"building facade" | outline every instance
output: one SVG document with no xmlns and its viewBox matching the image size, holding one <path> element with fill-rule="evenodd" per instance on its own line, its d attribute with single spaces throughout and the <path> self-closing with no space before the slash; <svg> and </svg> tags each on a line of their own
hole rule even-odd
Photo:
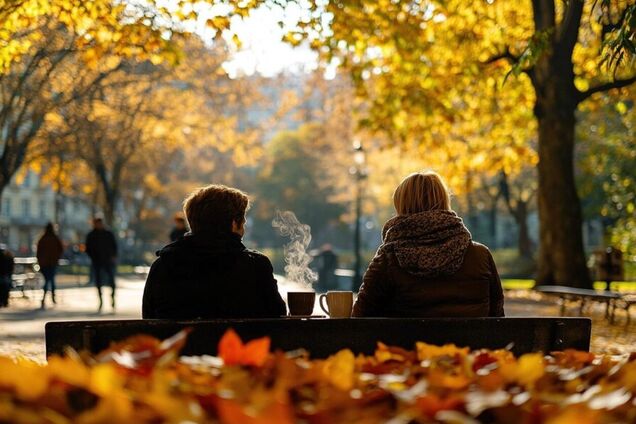
<svg viewBox="0 0 636 424">
<path fill-rule="evenodd" d="M 6 244 L 17 256 L 29 256 L 35 254 L 35 245 L 41 234 L 45 225 L 49 222 L 58 223 L 60 235 L 67 246 L 81 242 L 89 228 L 89 223 L 91 215 L 91 207 L 81 200 L 56 194 L 50 185 L 43 182 L 35 172 L 29 171 L 21 180 L 14 179 L 11 183 L 3 192 L 0 201 L 0 243 Z"/>
</svg>

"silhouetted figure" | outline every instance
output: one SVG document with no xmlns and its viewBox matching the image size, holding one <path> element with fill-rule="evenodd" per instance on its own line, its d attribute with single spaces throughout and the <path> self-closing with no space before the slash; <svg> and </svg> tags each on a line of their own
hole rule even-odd
<svg viewBox="0 0 636 424">
<path fill-rule="evenodd" d="M 9 293 L 11 286 L 11 279 L 14 268 L 14 256 L 8 249 L 6 245 L 0 244 L 0 307 L 8 307 Z"/>
<path fill-rule="evenodd" d="M 260 253 L 246 248 L 242 242 L 246 220 L 245 216 L 249 203 L 247 195 L 239 190 L 220 185 L 210 185 L 193 191 L 184 202 L 184 208 L 191 231 L 179 240 L 168 245 L 158 252 L 158 257 L 152 265 L 148 275 L 143 296 L 142 317 L 148 319 L 249 318 L 279 317 L 286 314 L 286 306 L 278 291 L 271 263 L 268 258 Z"/>
<path fill-rule="evenodd" d="M 117 255 L 117 244 L 113 233 L 105 228 L 102 218 L 95 218 L 93 221 L 93 230 L 89 232 L 86 238 L 86 252 L 91 259 L 93 277 L 98 291 L 99 301 L 99 311 L 101 311 L 103 305 L 101 288 L 104 284 L 104 275 L 106 278 L 106 284 L 110 286 L 112 290 L 112 306 L 115 310 L 115 270 Z"/>
<path fill-rule="evenodd" d="M 338 284 L 335 272 L 338 266 L 338 257 L 333 251 L 331 245 L 325 244 L 321 249 L 320 253 L 316 256 L 318 268 L 318 291 L 324 292 L 332 290 L 338 289 Z"/>
<path fill-rule="evenodd" d="M 174 242 L 182 238 L 187 232 L 187 228 L 185 218 L 177 213 L 174 218 L 174 226 L 170 233 L 170 242 Z"/>
<path fill-rule="evenodd" d="M 37 244 L 37 249 L 36 254 L 40 270 L 44 278 L 44 282 L 42 304 L 42 308 L 44 308 L 47 291 L 50 289 L 52 302 L 56 304 L 55 292 L 56 288 L 55 281 L 55 277 L 59 259 L 63 256 L 63 245 L 60 239 L 55 232 L 53 224 L 49 222 L 46 226 L 43 234 Z"/>
</svg>

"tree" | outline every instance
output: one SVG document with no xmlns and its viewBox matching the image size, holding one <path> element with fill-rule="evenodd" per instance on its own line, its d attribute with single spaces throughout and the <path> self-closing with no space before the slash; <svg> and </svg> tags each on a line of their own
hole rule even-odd
<svg viewBox="0 0 636 424">
<path fill-rule="evenodd" d="M 127 2 L 108 0 L 13 0 L 0 3 L 0 124 L 0 194 L 23 164 L 48 115 L 88 95 L 92 86 L 98 83 L 112 71 L 117 70 L 122 59 L 143 62 L 176 64 L 182 57 L 175 39 L 184 34 L 185 24 L 202 24 L 210 36 L 218 36 L 230 26 L 229 16 L 247 16 L 249 10 L 260 2 L 229 1 L 220 10 L 223 14 L 212 14 L 207 10 L 209 18 L 203 22 L 189 0 L 166 6 L 161 1 Z M 84 80 L 85 74 L 94 77 L 93 81 Z M 67 71 L 73 67 L 73 74 Z"/>
<path fill-rule="evenodd" d="M 597 103 L 588 105 L 582 111 L 577 136 L 584 142 L 579 145 L 577 151 L 577 161 L 579 172 L 577 178 L 583 199 L 584 215 L 587 219 L 600 219 L 604 227 L 606 244 L 618 247 L 629 256 L 636 254 L 636 172 L 636 109 L 632 101 L 621 101 L 610 95 L 602 95 Z M 632 97 L 636 94 L 636 86 L 629 87 Z"/>
<path fill-rule="evenodd" d="M 329 224 L 338 222 L 345 209 L 344 205 L 333 202 L 334 191 L 327 176 L 326 167 L 333 164 L 330 143 L 322 137 L 322 128 L 314 124 L 305 124 L 295 131 L 281 131 L 267 145 L 266 160 L 258 174 L 254 190 L 256 197 L 256 209 L 254 215 L 262 224 L 261 229 L 268 228 L 275 210 L 292 210 L 300 221 L 311 226 L 313 238 L 320 237 L 321 232 L 326 229 Z M 271 239 L 272 232 L 265 231 L 265 238 Z"/>
<path fill-rule="evenodd" d="M 518 241 L 518 252 L 520 257 L 525 258 L 532 258 L 533 254 L 533 245 L 528 228 L 528 215 L 532 209 L 533 200 L 537 192 L 536 181 L 534 174 L 535 169 L 526 169 L 524 173 L 511 181 L 506 173 L 502 172 L 500 176 L 500 191 L 504 202 L 509 212 L 514 218 L 519 230 Z"/>
<path fill-rule="evenodd" d="M 310 23 L 301 23 L 288 39 L 296 43 L 308 36 L 316 47 L 325 53 L 326 60 L 337 58 L 350 73 L 359 88 L 358 94 L 370 100 L 369 118 L 362 123 L 390 134 L 402 143 L 413 142 L 429 147 L 437 145 L 434 133 L 452 135 L 464 123 L 461 110 L 482 110 L 469 119 L 474 123 L 489 113 L 484 90 L 494 81 L 499 90 L 497 99 L 520 96 L 530 98 L 537 127 L 538 175 L 538 198 L 540 222 L 540 248 L 537 284 L 558 283 L 581 287 L 591 287 L 582 244 L 582 215 L 574 178 L 575 114 L 580 104 L 597 93 L 620 89 L 636 81 L 633 71 L 633 18 L 634 6 L 624 1 L 572 1 L 537 0 L 522 2 L 501 2 L 429 1 L 425 3 L 406 1 L 358 1 L 332 0 L 327 3 L 313 2 Z M 612 62 L 614 69 L 609 71 L 601 66 L 603 43 L 614 39 L 621 30 L 620 42 L 614 46 L 622 60 Z M 491 143 L 479 144 L 477 152 L 494 147 Z M 519 78 L 507 78 L 511 72 Z"/>
</svg>

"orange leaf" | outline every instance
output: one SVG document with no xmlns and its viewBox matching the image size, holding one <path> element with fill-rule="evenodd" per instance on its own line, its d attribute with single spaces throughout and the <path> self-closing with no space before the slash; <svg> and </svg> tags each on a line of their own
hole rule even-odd
<svg viewBox="0 0 636 424">
<path fill-rule="evenodd" d="M 241 358 L 244 347 L 239 335 L 232 329 L 228 329 L 221 339 L 218 346 L 218 353 L 226 365 L 240 365 Z"/>
<path fill-rule="evenodd" d="M 266 359 L 269 353 L 270 347 L 270 339 L 266 337 L 261 338 L 250 341 L 245 345 L 242 359 L 243 365 L 247 365 L 262 366 Z"/>
<path fill-rule="evenodd" d="M 270 343 L 270 339 L 267 337 L 256 339 L 244 344 L 238 335 L 233 329 L 229 329 L 220 340 L 218 350 L 219 355 L 224 361 L 225 365 L 239 365 L 262 366 L 266 359 L 269 353 Z"/>
</svg>

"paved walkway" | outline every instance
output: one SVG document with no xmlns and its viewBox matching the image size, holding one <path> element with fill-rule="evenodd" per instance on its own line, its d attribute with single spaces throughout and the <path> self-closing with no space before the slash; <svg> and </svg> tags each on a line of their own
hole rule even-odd
<svg viewBox="0 0 636 424">
<path fill-rule="evenodd" d="M 97 313 L 98 305 L 97 289 L 92 286 L 86 286 L 83 280 L 63 277 L 56 294 L 57 305 L 53 305 L 48 296 L 46 309 L 41 309 L 42 291 L 25 291 L 25 298 L 20 291 L 11 292 L 10 307 L 0 309 L 0 355 L 25 356 L 40 361 L 44 361 L 44 325 L 51 321 L 117 319 L 141 319 L 141 302 L 145 279 L 141 277 L 126 276 L 117 278 L 116 308 L 114 312 L 110 305 L 110 288 L 103 288 L 104 306 L 101 313 Z M 288 282 L 282 277 L 278 277 L 280 294 L 285 300 L 287 291 L 301 289 L 297 284 Z"/>
<path fill-rule="evenodd" d="M 26 298 L 19 292 L 13 292 L 9 308 L 0 309 L 0 355 L 25 356 L 40 361 L 45 360 L 44 343 L 44 324 L 50 321 L 111 319 L 136 319 L 141 317 L 141 302 L 144 284 L 144 279 L 140 277 L 119 277 L 117 285 L 116 312 L 110 308 L 110 292 L 108 288 L 104 289 L 104 307 L 101 313 L 97 312 L 98 299 L 96 288 L 78 284 L 75 280 L 66 281 L 57 292 L 57 305 L 52 305 L 48 299 L 47 309 L 41 309 L 41 292 L 26 292 Z M 592 350 L 599 352 L 622 352 L 634 350 L 636 343 L 636 324 L 629 325 L 609 325 L 604 321 L 602 311 L 596 311 L 594 315 Z M 508 292 L 505 307 L 507 316 L 557 316 L 559 311 L 555 304 L 527 291 Z M 279 281 L 279 290 L 285 300 L 287 291 L 300 289 L 298 285 L 286 281 L 281 277 L 277 277 Z M 322 314 L 320 308 L 316 306 L 313 313 Z"/>
</svg>

